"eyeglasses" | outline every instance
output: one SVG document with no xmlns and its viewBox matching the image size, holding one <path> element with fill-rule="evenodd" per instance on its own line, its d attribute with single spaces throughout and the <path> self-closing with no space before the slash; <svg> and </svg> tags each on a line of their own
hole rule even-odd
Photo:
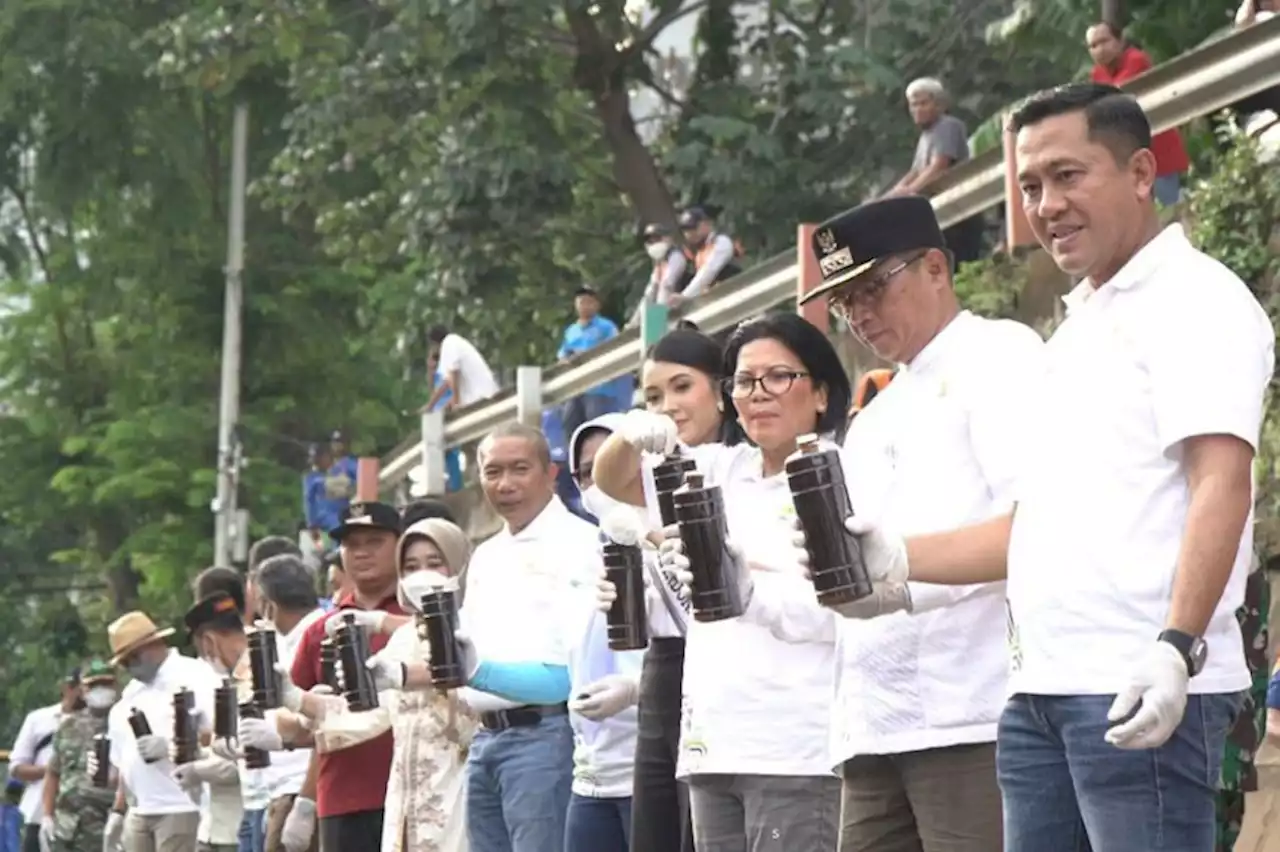
<svg viewBox="0 0 1280 852">
<path fill-rule="evenodd" d="M 920 251 L 856 286 L 846 285 L 837 289 L 828 298 L 829 311 L 839 318 L 848 320 L 855 308 L 860 306 L 867 309 L 875 308 L 891 280 L 923 257 L 928 252 Z"/>
<path fill-rule="evenodd" d="M 765 394 L 775 397 L 783 395 L 789 391 L 797 379 L 810 376 L 808 372 L 785 370 L 771 370 L 762 376 L 757 377 L 746 374 L 736 375 L 723 381 L 724 390 L 733 398 L 742 399 L 750 397 L 758 385 Z"/>
</svg>

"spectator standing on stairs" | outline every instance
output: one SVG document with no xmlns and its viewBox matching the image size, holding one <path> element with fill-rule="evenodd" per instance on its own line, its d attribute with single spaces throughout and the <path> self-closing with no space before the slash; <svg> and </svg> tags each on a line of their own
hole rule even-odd
<svg viewBox="0 0 1280 852">
<path fill-rule="evenodd" d="M 670 229 L 660 224 L 651 223 L 644 230 L 644 241 L 645 249 L 652 262 L 652 271 L 641 302 L 632 318 L 631 324 L 637 324 L 644 304 L 660 304 L 672 307 L 672 296 L 679 297 L 695 274 L 694 266 L 679 245 L 672 241 Z"/>
<path fill-rule="evenodd" d="M 742 268 L 734 261 L 742 254 L 735 242 L 730 236 L 718 231 L 714 220 L 704 208 L 694 206 L 687 209 L 680 216 L 679 223 L 685 242 L 692 256 L 692 264 L 695 271 L 692 279 L 682 292 L 671 296 L 667 305 L 674 308 L 707 292 L 718 282 L 736 275 Z"/>
<path fill-rule="evenodd" d="M 443 377 L 437 384 L 423 410 L 431 411 L 446 393 L 452 392 L 452 397 L 447 406 L 449 410 L 470 405 L 494 395 L 499 389 L 491 369 L 484 358 L 470 341 L 444 326 L 434 326 L 428 333 L 429 351 Z"/>
<path fill-rule="evenodd" d="M 574 306 L 577 319 L 566 327 L 557 354 L 558 360 L 562 362 L 572 359 L 608 340 L 617 336 L 618 329 L 615 323 L 600 314 L 601 302 L 597 291 L 588 286 L 581 286 L 574 293 Z M 570 435 L 582 424 L 618 409 L 616 382 L 608 381 L 594 387 L 566 402 L 563 414 L 563 430 Z"/>
</svg>

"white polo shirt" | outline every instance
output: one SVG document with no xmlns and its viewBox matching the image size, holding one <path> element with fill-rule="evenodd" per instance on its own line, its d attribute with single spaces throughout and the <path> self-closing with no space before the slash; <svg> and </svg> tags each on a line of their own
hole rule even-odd
<svg viewBox="0 0 1280 852">
<path fill-rule="evenodd" d="M 1236 274 L 1190 245 L 1179 226 L 1172 224 L 1096 291 L 1085 280 L 1066 299 L 1069 315 L 1047 345 L 1048 370 L 1039 402 L 1042 443 L 1020 484 L 1008 558 L 1009 631 L 1013 668 L 1009 688 L 1016 693 L 1063 695 L 1116 693 L 1126 682 L 1133 664 L 1164 629 L 1190 497 L 1179 442 L 1198 435 L 1226 434 L 1258 447 L 1265 389 L 1273 373 L 1275 333 L 1263 309 Z M 1252 515 L 1240 540 L 1232 574 L 1206 633 L 1208 655 L 1204 671 L 1189 681 L 1192 694 L 1241 691 L 1250 684 L 1235 610 L 1242 604 L 1252 542 Z"/>
<path fill-rule="evenodd" d="M 600 563 L 597 528 L 570 512 L 554 495 L 542 512 L 521 531 L 513 533 L 506 527 L 476 548 L 467 569 L 466 594 L 459 624 L 468 634 L 481 660 L 496 662 L 533 662 L 569 666 L 568 625 L 581 623 L 584 591 L 595 587 Z M 458 696 L 476 712 L 488 712 L 522 705 L 479 690 L 463 688 Z"/>
<path fill-rule="evenodd" d="M 306 776 L 312 752 L 309 747 L 270 752 L 271 765 L 262 770 L 267 783 L 269 798 L 273 800 L 280 797 L 299 793 Z M 276 632 L 278 659 L 287 671 L 292 669 L 293 661 L 304 634 L 310 625 L 324 617 L 324 611 L 318 608 L 304 616 L 288 633 Z M 271 709 L 265 716 L 274 723 L 277 711 Z"/>
<path fill-rule="evenodd" d="M 900 367 L 891 384 L 855 419 L 845 440 L 846 476 L 855 513 L 905 536 L 948 530 L 996 517 L 1013 509 L 1015 484 L 1029 446 L 1030 393 L 1043 376 L 1045 343 L 1035 331 L 1014 321 L 984 319 L 964 311 L 936 336 L 909 365 Z M 839 619 L 836 697 L 832 722 L 831 757 L 836 765 L 860 754 L 889 754 L 995 740 L 998 718 L 1006 700 L 1007 665 L 1004 582 L 959 587 L 912 583 L 910 588 L 915 614 L 899 613 L 872 620 Z"/>
<path fill-rule="evenodd" d="M 460 335 L 451 333 L 446 336 L 441 344 L 438 365 L 438 369 L 447 375 L 456 371 L 458 375 L 458 386 L 455 390 L 459 406 L 465 406 L 489 397 L 496 393 L 499 388 L 491 369 L 483 357 L 472 343 Z"/>
<path fill-rule="evenodd" d="M 802 776 L 830 776 L 828 742 L 835 649 L 830 640 L 790 642 L 776 637 L 769 628 L 743 618 L 707 623 L 690 619 L 684 663 L 682 733 L 676 776 L 727 774 Z M 791 524 L 794 513 L 785 474 L 763 477 L 760 451 L 748 445 L 709 444 L 688 450 L 709 485 L 722 487 L 729 535 L 748 561 L 771 569 L 752 572 L 757 594 L 767 596 L 804 580 L 802 567 L 794 561 Z"/>
<path fill-rule="evenodd" d="M 116 766 L 126 787 L 137 799 L 131 811 L 144 816 L 195 812 L 199 808 L 171 776 L 174 767 L 169 757 L 148 765 L 139 755 L 134 735 L 127 719 L 135 706 L 145 714 L 152 733 L 173 741 L 173 696 L 178 689 L 186 688 L 193 692 L 202 731 L 211 729 L 214 690 L 222 683 L 206 663 L 170 650 L 154 681 L 149 685 L 134 679 L 124 689 L 120 699 L 109 712 L 108 723 L 111 763 Z"/>
<path fill-rule="evenodd" d="M 33 710 L 26 715 L 13 746 L 9 759 L 10 765 L 23 764 L 46 767 L 52 754 L 52 739 L 59 726 L 62 714 L 61 704 L 54 704 Z M 39 824 L 43 815 L 43 795 L 44 779 L 26 785 L 18 807 L 26 824 Z"/>
</svg>

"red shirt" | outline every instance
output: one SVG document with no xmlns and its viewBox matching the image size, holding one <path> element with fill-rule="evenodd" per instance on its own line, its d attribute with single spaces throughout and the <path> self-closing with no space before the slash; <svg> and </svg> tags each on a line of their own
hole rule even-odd
<svg viewBox="0 0 1280 852">
<path fill-rule="evenodd" d="M 319 770 L 317 786 L 317 813 L 320 818 L 367 811 L 375 811 L 384 809 L 394 746 L 392 733 L 388 731 L 379 737 L 353 747 L 319 755 Z M 353 595 L 348 593 L 336 602 L 337 609 L 309 626 L 302 637 L 292 665 L 291 678 L 300 689 L 308 690 L 321 682 L 320 643 L 326 636 L 324 625 L 328 618 L 338 616 L 342 609 L 357 609 Z M 393 593 L 375 608 L 396 615 L 405 615 Z M 370 636 L 370 646 L 373 653 L 382 650 L 390 638 L 384 634 Z"/>
<path fill-rule="evenodd" d="M 1190 168 L 1189 158 L 1178 130 L 1172 129 L 1153 136 L 1151 148 L 1156 160 L 1158 176 L 1184 173 Z M 1091 81 L 1118 86 L 1138 76 L 1153 67 L 1150 57 L 1142 51 L 1132 46 L 1128 46 L 1122 51 L 1116 71 L 1101 65 L 1094 65 L 1091 74 Z"/>
</svg>

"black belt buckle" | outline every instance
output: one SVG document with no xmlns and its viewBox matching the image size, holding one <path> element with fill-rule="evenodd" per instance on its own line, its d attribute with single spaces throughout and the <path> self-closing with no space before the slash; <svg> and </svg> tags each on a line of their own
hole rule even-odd
<svg viewBox="0 0 1280 852">
<path fill-rule="evenodd" d="M 561 714 L 567 712 L 567 705 L 563 704 L 555 705 L 530 705 L 497 711 L 487 711 L 480 714 L 480 722 L 485 729 L 496 732 L 515 727 L 530 727 L 538 725 L 544 718 Z"/>
</svg>

